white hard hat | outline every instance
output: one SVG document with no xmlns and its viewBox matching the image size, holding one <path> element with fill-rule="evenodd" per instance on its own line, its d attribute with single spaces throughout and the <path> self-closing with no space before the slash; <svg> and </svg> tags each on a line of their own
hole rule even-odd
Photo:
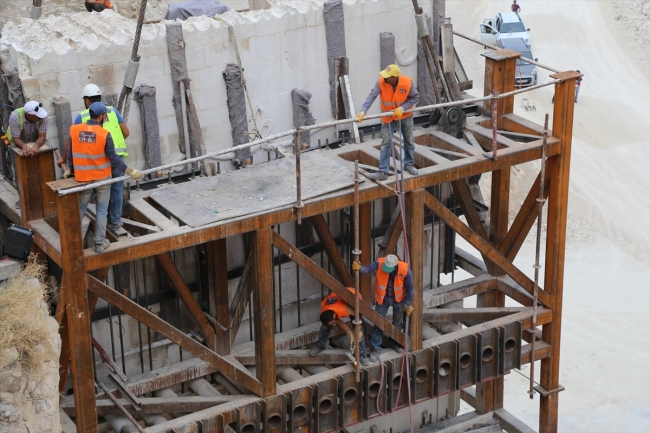
<svg viewBox="0 0 650 433">
<path fill-rule="evenodd" d="M 82 93 L 82 97 L 86 98 L 87 97 L 100 96 L 103 94 L 102 93 L 100 89 L 97 85 L 93 84 L 87 84 L 83 89 Z"/>
</svg>

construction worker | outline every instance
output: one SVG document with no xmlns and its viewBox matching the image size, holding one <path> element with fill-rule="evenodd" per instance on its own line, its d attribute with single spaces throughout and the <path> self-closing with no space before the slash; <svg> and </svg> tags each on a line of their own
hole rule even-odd
<svg viewBox="0 0 650 433">
<path fill-rule="evenodd" d="M 85 0 L 84 4 L 88 12 L 101 12 L 106 9 L 110 9 L 115 10 L 113 4 L 108 0 Z"/>
<path fill-rule="evenodd" d="M 351 352 L 354 352 L 354 344 L 359 344 L 360 360 L 361 365 L 365 366 L 369 364 L 368 358 L 366 357 L 363 333 L 360 327 L 358 335 L 353 335 L 355 334 L 341 319 L 346 316 L 349 316 L 351 322 L 355 320 L 355 310 L 335 293 L 332 293 L 321 302 L 321 312 L 320 319 L 322 323 L 320 330 L 319 339 L 316 345 L 309 352 L 309 356 L 316 356 L 320 353 L 325 350 L 327 340 L 331 332 L 332 326 L 336 325 L 346 333 L 351 343 Z M 347 288 L 353 293 L 355 293 L 355 288 Z"/>
<path fill-rule="evenodd" d="M 45 141 L 48 123 L 48 115 L 47 110 L 43 109 L 42 104 L 36 101 L 28 101 L 23 108 L 16 109 L 10 114 L 9 121 L 9 126 L 7 130 L 7 140 L 9 144 L 20 148 L 24 157 L 33 157 L 37 155 L 40 148 L 44 145 Z M 9 154 L 14 172 L 14 181 L 18 187 L 18 184 L 14 152 L 10 150 Z M 15 202 L 15 208 L 20 208 L 20 202 Z"/>
<path fill-rule="evenodd" d="M 413 279 L 408 263 L 399 261 L 396 255 L 390 254 L 383 258 L 380 258 L 368 266 L 363 266 L 358 262 L 353 262 L 352 270 L 359 270 L 361 274 L 376 272 L 375 291 L 375 311 L 385 318 L 389 309 L 393 307 L 393 325 L 399 329 L 403 329 L 403 312 L 410 316 L 413 310 L 412 304 L 414 296 Z M 370 342 L 371 349 L 370 362 L 376 362 L 379 358 L 383 333 L 379 327 L 375 326 L 371 335 Z M 399 353 L 403 353 L 403 348 L 394 341 L 390 340 L 391 347 Z"/>
<path fill-rule="evenodd" d="M 386 180 L 388 176 L 393 139 L 392 132 L 398 132 L 401 124 L 401 132 L 404 144 L 404 158 L 402 162 L 406 171 L 412 175 L 417 175 L 418 171 L 414 164 L 413 125 L 412 113 L 403 113 L 417 104 L 419 97 L 416 86 L 412 85 L 412 78 L 402 75 L 399 66 L 392 64 L 379 73 L 380 77 L 365 101 L 360 112 L 355 116 L 358 123 L 362 121 L 367 111 L 379 95 L 380 99 L 380 107 L 382 112 L 396 111 L 393 115 L 382 117 L 381 137 L 382 141 L 380 156 L 379 172 L 371 176 L 376 180 Z"/>
<path fill-rule="evenodd" d="M 70 129 L 71 149 L 67 156 L 68 166 L 72 168 L 64 173 L 64 179 L 74 175 L 77 182 L 92 182 L 112 179 L 111 173 L 115 170 L 126 173 L 136 180 L 142 177 L 142 173 L 136 169 L 126 166 L 122 158 L 118 157 L 115 151 L 111 133 L 101 126 L 108 118 L 106 106 L 101 102 L 95 102 L 89 106 L 89 120 L 84 124 L 72 125 Z M 92 189 L 82 191 L 79 195 L 81 215 L 82 219 L 94 191 L 96 198 L 95 253 L 101 253 L 110 246 L 110 242 L 105 238 L 106 233 L 107 211 L 109 204 L 111 185 L 103 185 Z"/>
<path fill-rule="evenodd" d="M 125 140 L 131 134 L 121 115 L 117 109 L 111 106 L 106 106 L 107 110 L 107 120 L 102 126 L 111 133 L 116 154 L 123 159 L 128 156 Z M 122 225 L 121 217 L 123 205 L 123 182 L 118 182 L 111 185 L 110 200 L 108 210 L 108 220 L 107 225 L 108 229 L 115 231 L 119 230 Z M 101 102 L 102 93 L 99 87 L 94 84 L 88 84 L 83 88 L 82 93 L 83 101 L 86 109 L 78 114 L 73 123 L 75 125 L 87 122 L 90 118 L 88 107 L 95 102 Z M 123 177 L 124 173 L 118 170 L 113 170 L 112 177 Z M 59 161 L 65 160 L 66 154 Z"/>
</svg>

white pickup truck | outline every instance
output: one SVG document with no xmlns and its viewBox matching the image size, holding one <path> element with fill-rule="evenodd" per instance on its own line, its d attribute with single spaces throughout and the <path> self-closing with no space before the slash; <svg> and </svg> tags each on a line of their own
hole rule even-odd
<svg viewBox="0 0 650 433">
<path fill-rule="evenodd" d="M 530 47 L 530 38 L 528 33 L 529 29 L 526 28 L 518 13 L 512 12 L 503 12 L 492 18 L 485 18 L 481 24 L 479 24 L 481 41 L 487 45 L 497 45 L 497 41 L 504 39 L 521 38 Z"/>
</svg>

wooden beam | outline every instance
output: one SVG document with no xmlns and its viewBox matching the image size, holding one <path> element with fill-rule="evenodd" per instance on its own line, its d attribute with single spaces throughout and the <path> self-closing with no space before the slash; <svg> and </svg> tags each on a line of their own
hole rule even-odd
<svg viewBox="0 0 650 433">
<path fill-rule="evenodd" d="M 214 330 L 208 321 L 201 307 L 194 297 L 192 293 L 174 264 L 167 253 L 156 255 L 157 259 L 175 291 L 187 308 L 193 321 L 206 339 L 209 347 L 214 351 L 216 343 L 216 336 Z"/>
<path fill-rule="evenodd" d="M 509 50 L 498 50 L 500 51 L 488 52 L 481 54 L 485 59 L 485 67 L 484 96 L 490 96 L 495 89 L 500 94 L 513 91 L 515 86 L 515 74 L 516 60 L 521 54 L 517 52 Z M 514 109 L 514 94 L 505 98 L 500 98 L 497 102 L 497 128 L 502 130 L 502 118 L 504 114 L 512 113 Z M 488 113 L 492 113 L 492 101 L 488 100 L 483 103 L 484 112 Z"/>
<path fill-rule="evenodd" d="M 561 140 L 561 154 L 548 159 L 546 170 L 549 172 L 550 186 L 547 215 L 547 226 L 544 282 L 551 299 L 550 304 L 554 314 L 553 323 L 543 327 L 543 339 L 551 345 L 551 357 L 541 361 L 540 386 L 548 392 L 559 389 L 561 324 L 565 258 L 569 184 L 570 160 L 571 155 L 575 80 L 581 77 L 580 73 L 570 71 L 550 76 L 561 81 L 555 84 L 555 102 L 553 116 L 553 135 Z M 549 433 L 558 431 L 558 392 L 545 396 L 540 396 L 540 433 Z"/>
<path fill-rule="evenodd" d="M 459 264 L 459 267 L 466 271 L 472 275 L 477 276 L 482 275 L 487 273 L 487 269 L 484 262 L 470 253 L 456 246 L 455 251 L 455 257 Z"/>
<path fill-rule="evenodd" d="M 231 324 L 229 306 L 228 275 L 227 274 L 227 252 L 226 239 L 220 239 L 207 243 L 207 249 L 209 304 L 209 312 L 222 327 L 215 325 L 214 330 L 216 341 L 214 349 L 218 354 L 223 355 L 229 354 L 237 331 L 233 331 L 230 326 Z M 242 279 L 247 280 L 246 266 L 244 270 L 246 277 L 242 274 Z"/>
<path fill-rule="evenodd" d="M 335 241 L 330 232 L 326 222 L 322 214 L 311 216 L 311 221 L 316 232 L 327 255 L 330 262 L 346 287 L 354 287 L 354 282 L 343 259 L 340 254 Z"/>
<path fill-rule="evenodd" d="M 503 116 L 503 129 L 514 132 L 519 133 L 541 136 L 543 135 L 544 131 L 543 125 L 537 124 L 530 120 L 524 118 L 518 115 L 512 113 L 508 113 Z M 551 131 L 549 131 L 549 136 L 553 135 Z"/>
<path fill-rule="evenodd" d="M 173 250 L 187 247 L 212 240 L 252 231 L 260 227 L 273 225 L 295 220 L 296 216 L 291 205 L 286 207 L 263 214 L 244 218 L 237 218 L 225 223 L 208 225 L 197 229 L 186 226 L 176 228 L 157 233 L 120 240 L 112 244 L 110 248 L 101 254 L 94 253 L 92 249 L 85 250 L 86 264 L 88 271 Z M 404 179 L 405 192 L 487 172 L 538 159 L 541 155 L 541 142 L 531 142 L 501 151 L 496 161 L 486 159 L 482 154 L 450 162 L 444 166 L 438 165 L 422 169 L 420 176 Z M 353 192 L 349 189 L 339 193 L 335 198 L 322 197 L 306 200 L 302 212 L 304 218 L 354 205 Z M 392 192 L 373 184 L 361 185 L 360 204 L 392 196 Z M 551 156 L 558 153 L 558 145 L 548 145 L 547 155 Z"/>
<path fill-rule="evenodd" d="M 83 256 L 83 240 L 81 236 L 81 219 L 78 193 L 59 197 L 56 199 L 59 218 L 59 231 L 61 235 L 61 254 L 63 274 L 61 288 L 65 292 L 66 312 L 66 327 L 68 332 L 75 405 L 77 409 L 75 417 L 78 431 L 85 433 L 97 431 L 97 416 L 95 408 L 94 364 L 92 352 L 90 314 L 88 314 L 88 304 L 85 262 Z M 64 349 L 61 354 L 66 357 Z"/>
<path fill-rule="evenodd" d="M 484 274 L 479 276 L 465 280 L 460 281 L 428 290 L 423 293 L 423 307 L 429 309 L 441 305 L 461 300 L 467 297 L 480 294 L 490 290 L 494 290 L 497 286 L 496 280 L 492 275 Z"/>
<path fill-rule="evenodd" d="M 417 144 L 438 148 L 445 150 L 457 152 L 472 156 L 482 154 L 482 150 L 478 149 L 462 140 L 454 137 L 441 131 L 433 131 L 428 134 L 427 143 L 420 137 Z"/>
<path fill-rule="evenodd" d="M 409 320 L 409 350 L 420 350 L 422 343 L 422 327 L 423 323 L 422 319 L 423 305 L 423 278 L 424 268 L 423 264 L 424 248 L 424 196 L 425 192 L 423 189 L 411 192 L 406 195 L 407 221 L 406 223 L 408 228 L 407 235 L 409 251 L 410 267 L 412 274 L 414 288 L 413 311 Z"/>
<path fill-rule="evenodd" d="M 502 408 L 501 408 L 494 411 L 494 416 L 499 422 L 500 427 L 508 433 L 535 433 L 535 430 L 531 428 L 526 424 Z"/>
<path fill-rule="evenodd" d="M 253 305 L 251 309 L 253 313 L 256 362 L 255 363 L 257 376 L 261 384 L 261 396 L 265 397 L 276 394 L 276 370 L 274 360 L 274 350 L 275 321 L 274 312 L 273 259 L 271 238 L 275 232 L 269 227 L 265 227 L 250 234 L 251 257 L 253 264 L 250 283 L 253 288 Z"/>
<path fill-rule="evenodd" d="M 469 228 L 448 209 L 434 197 L 427 192 L 425 196 L 425 202 L 427 206 L 451 228 L 464 238 L 473 246 L 482 253 L 488 256 L 494 263 L 497 267 L 501 269 L 529 292 L 532 293 L 533 289 L 533 282 L 486 241 Z M 539 292 L 539 301 L 547 307 L 550 302 L 549 294 L 540 289 Z"/>
<path fill-rule="evenodd" d="M 250 252 L 243 270 L 234 296 L 229 310 L 230 324 L 229 322 L 231 346 L 233 344 L 240 327 L 241 323 L 246 307 L 250 301 L 250 297 L 253 286 L 249 281 L 251 273 L 252 261 L 252 256 Z"/>
<path fill-rule="evenodd" d="M 145 414 L 178 413 L 191 413 L 206 409 L 214 406 L 243 399 L 245 396 L 237 395 L 224 395 L 222 396 L 186 396 L 174 398 L 156 397 L 151 398 L 143 397 L 139 398 L 141 409 L 140 411 L 135 410 L 127 399 L 118 399 L 118 402 L 128 410 L 132 415 Z M 123 412 L 110 400 L 104 399 L 97 401 L 97 412 L 99 416 L 110 415 L 123 415 Z M 68 415 L 74 416 L 75 410 L 75 406 L 65 404 L 60 407 Z"/>
<path fill-rule="evenodd" d="M 350 360 L 347 354 L 349 351 L 338 349 L 326 350 L 320 353 L 316 356 L 309 356 L 309 350 L 289 350 L 275 351 L 274 357 L 276 366 L 320 365 L 333 364 L 347 364 Z M 247 366 L 251 365 L 255 365 L 255 352 L 247 352 L 246 354 L 238 355 L 233 355 L 240 363 Z"/>
<path fill-rule="evenodd" d="M 497 289 L 505 295 L 511 298 L 517 302 L 525 306 L 533 306 L 533 297 L 524 289 L 520 285 L 513 281 L 510 277 L 506 276 L 502 276 L 497 278 Z"/>
<path fill-rule="evenodd" d="M 524 242 L 533 225 L 537 219 L 538 211 L 538 205 L 537 198 L 539 197 L 540 175 L 538 175 L 527 195 L 508 232 L 499 244 L 499 249 L 504 256 L 513 261 Z M 549 171 L 545 170 L 544 193 L 543 191 L 544 198 L 548 198 L 550 181 L 549 176 Z"/>
<path fill-rule="evenodd" d="M 227 360 L 186 335 L 146 309 L 112 289 L 92 276 L 87 275 L 89 290 L 140 322 L 166 337 L 174 343 L 217 368 L 223 374 L 258 395 L 261 391 L 261 384 L 246 371 L 232 364 Z"/>
<path fill-rule="evenodd" d="M 9 151 L 14 153 L 15 159 L 16 181 L 18 185 L 18 189 L 21 211 L 21 226 L 27 227 L 29 221 L 43 218 L 40 188 L 40 182 L 38 166 L 38 158 L 23 157 L 20 148 L 14 146 L 10 146 Z"/>
<path fill-rule="evenodd" d="M 61 242 L 59 233 L 53 228 L 43 219 L 36 219 L 36 220 L 29 221 L 27 227 L 35 230 L 34 241 L 42 251 L 54 261 L 57 265 L 61 266 Z"/>
<path fill-rule="evenodd" d="M 549 357 L 551 348 L 550 345 L 542 340 L 537 340 L 535 344 L 535 350 L 536 354 L 535 356 L 535 360 L 540 360 L 545 359 Z M 521 356 L 521 361 L 522 365 L 530 363 L 531 355 L 531 344 L 526 344 L 522 345 Z"/>
<path fill-rule="evenodd" d="M 276 233 L 272 232 L 272 244 L 317 280 L 334 292 L 345 301 L 349 305 L 354 305 L 354 295 L 350 292 L 339 282 L 305 255 Z M 360 311 L 363 316 L 377 326 L 391 338 L 403 346 L 405 345 L 405 335 L 379 314 L 369 305 L 363 299 L 360 303 Z"/>
<path fill-rule="evenodd" d="M 488 307 L 484 308 L 437 308 L 423 310 L 423 322 L 466 322 L 479 322 L 488 321 L 523 311 L 524 307 Z"/>
</svg>

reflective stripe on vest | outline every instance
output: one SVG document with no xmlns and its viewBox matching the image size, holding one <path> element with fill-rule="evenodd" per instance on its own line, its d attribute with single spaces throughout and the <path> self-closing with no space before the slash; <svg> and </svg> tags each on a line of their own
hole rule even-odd
<svg viewBox="0 0 650 433">
<path fill-rule="evenodd" d="M 395 89 L 394 91 L 392 85 L 386 83 L 384 79 L 380 77 L 378 82 L 380 90 L 380 107 L 382 112 L 392 111 L 405 103 L 408 98 L 412 83 L 412 78 L 400 75 Z M 393 116 L 382 117 L 382 122 L 387 123 L 398 120 L 398 119 Z M 404 113 L 401 118 L 402 119 L 412 116 L 412 113 Z"/>
<path fill-rule="evenodd" d="M 120 127 L 119 120 L 113 106 L 107 106 L 107 121 L 102 124 L 103 128 L 110 132 L 113 140 L 115 151 L 118 156 L 124 157 L 128 157 L 127 149 L 122 131 Z M 80 113 L 81 121 L 84 124 L 90 119 L 89 108 Z"/>
<path fill-rule="evenodd" d="M 82 182 L 93 181 L 103 179 L 111 176 L 111 166 L 109 158 L 105 155 L 105 147 L 108 131 L 97 125 L 78 124 L 80 125 L 73 125 L 70 129 L 70 133 L 72 144 L 72 157 L 75 179 Z"/>
<path fill-rule="evenodd" d="M 15 112 L 16 112 L 18 117 L 19 125 L 22 134 L 25 117 L 25 111 L 24 106 L 23 108 L 19 108 L 14 111 Z M 11 127 L 7 127 L 7 138 L 9 142 L 11 145 L 15 145 L 11 131 Z M 41 121 L 40 120 L 36 122 L 37 128 L 37 130 L 40 126 Z"/>
<path fill-rule="evenodd" d="M 346 308 L 347 304 L 344 300 L 340 298 L 337 294 L 333 292 L 321 302 L 321 312 L 324 312 L 328 310 L 331 310 L 335 312 L 339 318 L 345 317 L 349 315 Z M 355 292 L 355 288 L 347 288 L 353 295 Z M 362 300 L 361 293 L 360 295 L 359 295 Z"/>
<path fill-rule="evenodd" d="M 385 258 L 378 258 L 378 269 L 376 273 L 375 290 L 375 299 L 378 304 L 383 304 L 383 300 L 385 296 L 390 274 L 384 271 L 383 270 L 382 265 L 384 264 Z M 401 302 L 404 297 L 404 280 L 408 272 L 408 263 L 399 261 L 397 267 L 397 273 L 394 279 L 393 286 L 394 295 L 396 302 Z"/>
</svg>

